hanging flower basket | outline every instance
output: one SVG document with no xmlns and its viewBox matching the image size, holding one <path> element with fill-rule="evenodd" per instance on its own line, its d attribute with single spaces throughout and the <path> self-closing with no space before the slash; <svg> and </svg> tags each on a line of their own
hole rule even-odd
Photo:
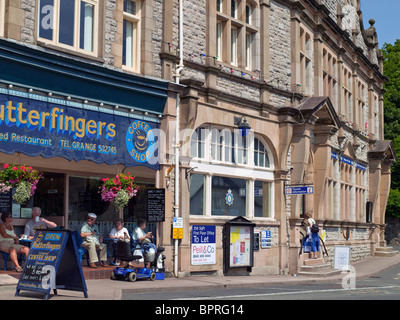
<svg viewBox="0 0 400 320">
<path fill-rule="evenodd" d="M 15 194 L 13 196 L 14 201 L 20 204 L 25 203 L 29 198 L 33 196 L 36 190 L 38 181 L 43 178 L 43 174 L 29 166 L 25 166 L 21 165 L 19 166 L 7 164 L 4 164 L 3 169 L 0 173 L 0 193 L 8 193 L 12 188 L 16 188 Z"/>
<path fill-rule="evenodd" d="M 134 177 L 131 176 L 130 173 L 126 174 L 121 173 L 112 178 L 102 178 L 101 180 L 103 183 L 99 188 L 101 195 L 102 201 L 113 202 L 117 210 L 122 209 L 126 206 L 131 198 L 137 195 L 137 192 L 139 188 L 134 182 Z"/>
</svg>

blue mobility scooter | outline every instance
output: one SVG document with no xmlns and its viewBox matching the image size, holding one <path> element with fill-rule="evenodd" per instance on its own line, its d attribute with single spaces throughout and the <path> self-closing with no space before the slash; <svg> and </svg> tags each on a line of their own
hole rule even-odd
<svg viewBox="0 0 400 320">
<path fill-rule="evenodd" d="M 118 241 L 116 246 L 116 250 L 117 258 L 121 261 L 126 262 L 126 266 L 122 267 L 118 267 L 113 270 L 110 278 L 113 280 L 127 280 L 133 282 L 139 279 L 143 278 L 147 278 L 153 281 L 157 279 L 161 280 L 164 279 L 164 275 L 165 271 L 164 263 L 165 257 L 162 253 L 165 249 L 162 247 L 158 247 L 156 253 L 152 253 L 144 246 L 141 248 L 143 253 L 142 253 L 145 260 L 145 266 L 146 262 L 150 263 L 150 267 L 137 268 L 129 266 L 129 262 L 142 259 L 142 255 L 133 255 L 132 253 L 131 246 L 129 242 L 122 241 Z"/>
</svg>

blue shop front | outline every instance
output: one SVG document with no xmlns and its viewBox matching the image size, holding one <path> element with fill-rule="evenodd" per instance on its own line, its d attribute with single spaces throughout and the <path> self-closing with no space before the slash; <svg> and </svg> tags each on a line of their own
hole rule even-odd
<svg viewBox="0 0 400 320">
<path fill-rule="evenodd" d="M 147 217 L 146 189 L 158 188 L 157 173 L 160 167 L 160 127 L 171 84 L 165 81 L 130 74 L 106 68 L 99 64 L 85 62 L 41 49 L 22 46 L 6 40 L 0 40 L 0 141 L 0 170 L 6 164 L 30 166 L 43 173 L 44 177 L 38 184 L 34 196 L 24 204 L 0 202 L 3 211 L 11 209 L 17 231 L 23 233 L 23 227 L 32 214 L 32 208 L 38 205 L 42 210 L 42 216 L 54 221 L 59 226 L 73 230 L 78 230 L 89 212 L 97 213 L 101 233 L 105 235 L 110 231 L 116 218 L 123 218 L 128 229 L 132 230 L 138 219 Z M 102 200 L 99 190 L 103 178 L 111 178 L 120 173 L 130 174 L 135 177 L 135 182 L 140 187 L 136 197 L 132 198 L 123 210 L 116 210 L 113 204 Z"/>
</svg>

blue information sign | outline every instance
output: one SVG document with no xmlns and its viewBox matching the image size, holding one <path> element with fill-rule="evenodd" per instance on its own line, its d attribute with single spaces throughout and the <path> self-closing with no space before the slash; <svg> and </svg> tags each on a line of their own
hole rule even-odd
<svg viewBox="0 0 400 320">
<path fill-rule="evenodd" d="M 285 191 L 286 195 L 296 195 L 313 194 L 314 192 L 314 187 L 312 186 L 304 186 L 302 187 L 286 187 Z"/>
</svg>

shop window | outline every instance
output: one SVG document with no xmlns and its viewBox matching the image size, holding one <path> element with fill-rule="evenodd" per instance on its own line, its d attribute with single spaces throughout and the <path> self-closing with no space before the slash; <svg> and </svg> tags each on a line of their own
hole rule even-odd
<svg viewBox="0 0 400 320">
<path fill-rule="evenodd" d="M 272 209 L 271 211 L 272 203 L 272 182 L 256 181 L 254 183 L 254 217 L 263 217 L 268 218 L 272 217 Z"/>
<path fill-rule="evenodd" d="M 190 214 L 193 215 L 203 215 L 204 209 L 204 186 L 205 176 L 201 174 L 191 174 L 190 179 Z"/>
<path fill-rule="evenodd" d="M 39 0 L 38 21 L 38 37 L 45 42 L 75 50 L 96 55 L 96 37 L 98 9 L 98 0 Z"/>
<path fill-rule="evenodd" d="M 122 62 L 123 66 L 137 72 L 139 69 L 139 62 L 140 34 L 140 1 L 124 0 L 124 10 L 123 17 L 124 15 L 123 26 L 123 49 Z"/>
<path fill-rule="evenodd" d="M 212 197 L 211 214 L 219 216 L 246 216 L 247 212 L 246 207 L 246 180 L 237 178 L 226 177 L 218 176 L 212 176 L 212 192 L 211 190 Z"/>
<path fill-rule="evenodd" d="M 69 225 L 70 230 L 80 230 L 81 226 L 86 220 L 88 213 L 93 212 L 98 216 L 98 221 L 105 220 L 112 221 L 118 217 L 114 207 L 108 202 L 102 201 L 101 196 L 99 192 L 99 188 L 101 184 L 100 178 L 96 177 L 74 176 L 69 176 L 69 211 L 68 215 Z"/>
</svg>

